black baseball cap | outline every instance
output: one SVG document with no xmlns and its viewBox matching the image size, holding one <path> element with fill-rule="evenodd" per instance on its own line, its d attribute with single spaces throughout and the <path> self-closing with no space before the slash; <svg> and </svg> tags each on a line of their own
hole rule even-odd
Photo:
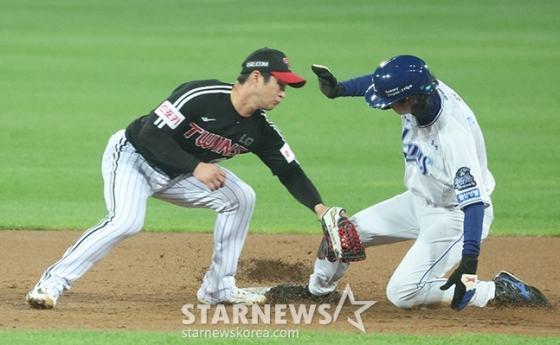
<svg viewBox="0 0 560 345">
<path fill-rule="evenodd" d="M 269 73 L 281 81 L 295 88 L 299 88 L 305 85 L 306 81 L 305 79 L 291 72 L 288 60 L 285 54 L 278 50 L 267 48 L 265 47 L 257 50 L 248 56 L 243 63 L 242 66 L 241 74 L 248 74 L 255 70 Z"/>
</svg>

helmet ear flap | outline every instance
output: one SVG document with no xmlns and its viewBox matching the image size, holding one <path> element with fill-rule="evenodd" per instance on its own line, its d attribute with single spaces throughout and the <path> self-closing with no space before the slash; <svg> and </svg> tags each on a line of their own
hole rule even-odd
<svg viewBox="0 0 560 345">
<path fill-rule="evenodd" d="M 375 84 L 372 84 L 366 91 L 365 95 L 366 103 L 371 107 L 376 108 L 375 105 L 376 103 L 374 102 L 375 92 Z"/>
<path fill-rule="evenodd" d="M 377 109 L 386 110 L 391 109 L 391 105 L 392 103 L 382 107 L 378 107 L 376 102 L 378 101 L 377 97 L 375 95 L 376 93 L 375 84 L 373 84 L 366 90 L 365 99 L 366 97 L 366 102 L 369 106 Z"/>
</svg>

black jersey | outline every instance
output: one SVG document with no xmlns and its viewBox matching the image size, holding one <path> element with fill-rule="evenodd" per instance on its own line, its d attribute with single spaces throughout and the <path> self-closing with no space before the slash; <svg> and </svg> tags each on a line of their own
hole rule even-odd
<svg viewBox="0 0 560 345">
<path fill-rule="evenodd" d="M 199 161 L 209 163 L 231 158 L 236 155 L 251 152 L 257 155 L 272 171 L 276 175 L 293 166 L 299 165 L 289 147 L 277 128 L 268 120 L 263 110 L 258 110 L 249 117 L 239 116 L 232 103 L 230 97 L 233 85 L 215 80 L 186 82 L 180 86 L 156 109 L 132 122 L 126 129 L 127 138 L 149 163 L 171 176 L 191 172 Z M 186 169 L 191 171 L 178 171 L 177 156 L 172 161 L 167 157 L 157 154 L 151 147 L 153 143 L 144 143 L 139 140 L 140 133 L 147 124 L 152 124 L 172 138 L 175 143 L 186 153 L 195 158 L 194 164 L 190 164 Z"/>
</svg>

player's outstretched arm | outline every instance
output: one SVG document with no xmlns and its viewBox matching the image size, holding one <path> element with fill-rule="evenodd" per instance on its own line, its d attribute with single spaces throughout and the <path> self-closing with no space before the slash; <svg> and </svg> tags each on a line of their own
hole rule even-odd
<svg viewBox="0 0 560 345">
<path fill-rule="evenodd" d="M 319 88 L 324 95 L 331 99 L 341 97 L 361 97 L 365 96 L 367 89 L 372 85 L 373 79 L 373 74 L 368 74 L 346 80 L 338 81 L 326 66 L 314 64 L 312 67 L 312 71 L 318 76 Z"/>
</svg>

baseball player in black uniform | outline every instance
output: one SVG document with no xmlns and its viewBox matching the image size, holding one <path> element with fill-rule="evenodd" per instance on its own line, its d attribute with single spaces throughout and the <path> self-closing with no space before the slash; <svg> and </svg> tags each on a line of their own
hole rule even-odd
<svg viewBox="0 0 560 345">
<path fill-rule="evenodd" d="M 220 161 L 231 158 L 236 155 L 250 152 L 258 156 L 282 182 L 295 199 L 312 210 L 320 217 L 326 210 L 319 193 L 303 171 L 289 146 L 277 128 L 267 118 L 265 111 L 271 110 L 283 101 L 287 85 L 297 88 L 303 87 L 307 80 L 291 72 L 287 57 L 278 50 L 263 48 L 252 53 L 243 63 L 240 75 L 234 84 L 213 80 L 192 81 L 181 85 L 164 101 L 150 113 L 135 120 L 124 130 L 120 130 L 111 137 L 104 154 L 102 165 L 105 198 L 109 214 L 98 224 L 87 230 L 64 254 L 60 260 L 48 268 L 27 296 L 27 303 L 34 308 L 47 309 L 55 306 L 61 294 L 120 242 L 142 230 L 148 196 L 188 208 L 207 208 L 215 210 L 218 214 L 214 230 L 214 249 L 212 261 L 197 295 L 200 302 L 210 304 L 224 303 L 245 304 L 263 303 L 266 299 L 262 294 L 238 288 L 235 281 L 238 262 L 248 231 L 255 203 L 255 194 L 252 188 L 228 170 L 218 165 Z"/>
</svg>

